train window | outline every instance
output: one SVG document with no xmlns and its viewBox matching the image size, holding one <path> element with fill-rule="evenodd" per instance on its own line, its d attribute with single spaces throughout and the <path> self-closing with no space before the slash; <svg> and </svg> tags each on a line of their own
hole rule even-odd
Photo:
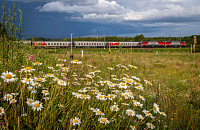
<svg viewBox="0 0 200 130">
<path fill-rule="evenodd" d="M 53 45 L 53 43 L 50 44 Z"/>
<path fill-rule="evenodd" d="M 53 44 L 56 45 L 56 43 Z"/>
<path fill-rule="evenodd" d="M 83 43 L 80 44 L 83 45 Z"/>
<path fill-rule="evenodd" d="M 93 43 L 92 44 L 93 46 Z"/>
<path fill-rule="evenodd" d="M 62 45 L 62 43 L 59 44 Z"/>
<path fill-rule="evenodd" d="M 59 43 L 56 44 L 59 45 Z"/>
<path fill-rule="evenodd" d="M 88 46 L 88 43 L 87 44 Z"/>
</svg>

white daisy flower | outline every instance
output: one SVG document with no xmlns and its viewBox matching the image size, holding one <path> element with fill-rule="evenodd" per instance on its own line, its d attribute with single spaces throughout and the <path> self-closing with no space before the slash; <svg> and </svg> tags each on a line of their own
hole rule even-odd
<svg viewBox="0 0 200 130">
<path fill-rule="evenodd" d="M 105 95 L 99 94 L 96 96 L 97 99 L 102 100 L 106 100 Z"/>
<path fill-rule="evenodd" d="M 159 104 L 158 106 L 155 102 L 153 105 L 153 109 L 154 113 L 159 113 L 160 112 L 159 108 Z"/>
<path fill-rule="evenodd" d="M 135 116 L 135 111 L 131 109 L 127 109 L 129 110 L 126 110 L 126 114 L 129 116 Z"/>
<path fill-rule="evenodd" d="M 49 95 L 49 91 L 47 90 L 42 90 L 42 92 L 45 96 Z"/>
<path fill-rule="evenodd" d="M 130 126 L 132 130 L 136 130 L 135 126 L 130 125 Z"/>
<path fill-rule="evenodd" d="M 110 67 L 106 67 L 110 70 L 114 70 L 114 68 Z"/>
<path fill-rule="evenodd" d="M 51 69 L 55 69 L 51 66 L 47 68 Z"/>
<path fill-rule="evenodd" d="M 162 115 L 167 116 L 164 112 L 158 112 Z"/>
<path fill-rule="evenodd" d="M 35 101 L 32 106 L 32 108 L 35 112 L 35 110 L 40 111 L 41 111 L 43 107 L 42 103 L 39 103 L 39 101 Z"/>
<path fill-rule="evenodd" d="M 92 111 L 96 113 L 96 115 L 102 115 L 100 116 L 105 115 L 104 113 L 99 110 L 101 109 L 95 109 Z"/>
<path fill-rule="evenodd" d="M 29 78 L 22 78 L 21 82 L 24 83 L 28 84 L 32 84 L 33 83 L 33 79 Z"/>
<path fill-rule="evenodd" d="M 37 92 L 34 87 L 30 86 L 28 88 L 30 92 L 31 90 L 31 93 L 36 93 Z"/>
<path fill-rule="evenodd" d="M 136 100 L 133 100 L 134 103 L 132 104 L 135 106 L 140 106 L 142 109 L 143 104 L 142 104 Z"/>
<path fill-rule="evenodd" d="M 152 115 L 149 111 L 143 110 L 142 112 L 146 115 L 144 116 L 148 116 L 152 117 Z"/>
<path fill-rule="evenodd" d="M 48 98 L 50 97 L 46 97 L 42 98 L 46 100 L 45 101 L 50 99 Z"/>
<path fill-rule="evenodd" d="M 118 105 L 113 105 L 111 106 L 110 107 L 111 111 L 117 111 L 115 112 L 119 111 Z"/>
<path fill-rule="evenodd" d="M 4 100 L 11 101 L 9 100 L 13 99 L 13 95 L 9 94 L 7 94 L 3 97 Z"/>
<path fill-rule="evenodd" d="M 120 88 L 124 88 L 125 90 L 128 86 L 127 87 L 126 83 L 122 83 L 122 82 L 118 84 L 119 89 Z"/>
<path fill-rule="evenodd" d="M 129 64 L 128 66 L 132 68 L 138 68 L 136 66 L 132 65 Z"/>
<path fill-rule="evenodd" d="M 62 80 L 60 80 L 59 79 L 58 84 L 62 86 L 66 86 L 66 82 Z"/>
<path fill-rule="evenodd" d="M 35 81 L 42 82 L 46 82 L 46 79 L 44 78 L 35 77 L 35 79 L 34 77 Z"/>
<path fill-rule="evenodd" d="M 34 102 L 34 101 L 35 100 L 31 99 L 28 98 L 26 102 L 29 106 L 33 106 Z"/>
<path fill-rule="evenodd" d="M 81 124 L 81 120 L 78 118 L 76 116 L 74 120 L 73 118 L 72 121 L 73 125 L 80 125 Z"/>
<path fill-rule="evenodd" d="M 21 69 L 21 72 L 24 72 L 22 71 L 27 72 L 31 72 L 36 70 L 34 69 L 33 69 L 30 67 L 26 67 L 23 69 Z"/>
<path fill-rule="evenodd" d="M 139 95 L 139 98 L 144 101 L 145 101 L 145 98 L 143 96 Z"/>
<path fill-rule="evenodd" d="M 151 123 L 147 122 L 149 123 L 146 123 L 147 127 L 153 129 L 156 127 Z"/>
<path fill-rule="evenodd" d="M 137 90 L 142 90 L 143 92 L 143 87 L 141 86 L 136 86 L 133 88 L 139 89 Z"/>
<path fill-rule="evenodd" d="M 104 123 L 105 125 L 110 123 L 111 122 L 106 119 L 108 118 L 104 118 L 102 117 L 97 120 L 101 122 L 99 123 Z"/>
<path fill-rule="evenodd" d="M 65 65 L 63 64 L 56 64 L 57 67 L 61 67 Z"/>
<path fill-rule="evenodd" d="M 1 78 L 3 78 L 5 82 L 9 83 L 10 82 L 15 82 L 13 81 L 17 80 L 17 78 L 13 78 L 15 75 L 11 72 L 10 72 L 6 71 L 8 72 L 3 72 L 1 76 Z"/>
<path fill-rule="evenodd" d="M 36 62 L 34 63 L 33 64 L 33 65 L 38 66 L 42 65 L 42 63 Z"/>
<path fill-rule="evenodd" d="M 82 62 L 76 59 L 76 60 L 70 62 L 73 64 L 82 64 Z"/>
<path fill-rule="evenodd" d="M 18 101 L 14 99 L 12 99 L 11 98 L 10 103 L 16 103 Z"/>
</svg>

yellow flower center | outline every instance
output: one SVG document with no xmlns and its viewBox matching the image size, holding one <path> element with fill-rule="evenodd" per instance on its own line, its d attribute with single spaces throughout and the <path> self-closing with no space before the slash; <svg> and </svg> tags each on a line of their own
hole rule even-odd
<svg viewBox="0 0 200 130">
<path fill-rule="evenodd" d="M 108 82 L 108 80 L 105 80 L 105 82 Z"/>
<path fill-rule="evenodd" d="M 102 122 L 106 123 L 106 119 L 101 119 Z"/>
<path fill-rule="evenodd" d="M 47 93 L 47 91 L 44 91 L 44 93 Z"/>
<path fill-rule="evenodd" d="M 51 75 L 51 73 L 48 73 L 48 75 Z"/>
<path fill-rule="evenodd" d="M 8 74 L 6 74 L 5 77 L 7 79 L 11 79 L 12 77 L 12 75 Z"/>
<path fill-rule="evenodd" d="M 29 100 L 30 105 L 32 103 L 34 102 L 31 100 Z"/>
<path fill-rule="evenodd" d="M 164 115 L 164 112 L 160 112 L 160 113 Z"/>
<path fill-rule="evenodd" d="M 55 81 L 58 81 L 58 79 L 55 79 Z"/>
<path fill-rule="evenodd" d="M 132 93 L 129 93 L 130 96 L 132 96 Z"/>
<path fill-rule="evenodd" d="M 98 114 L 101 114 L 101 111 L 97 111 Z"/>
<path fill-rule="evenodd" d="M 140 97 L 144 99 L 144 97 L 142 96 Z"/>
<path fill-rule="evenodd" d="M 78 123 L 78 120 L 76 119 L 74 119 L 74 123 Z"/>
<path fill-rule="evenodd" d="M 41 78 L 37 78 L 38 81 L 43 81 L 43 79 Z"/>
<path fill-rule="evenodd" d="M 35 62 L 36 66 L 37 65 L 41 64 L 39 62 Z"/>
<path fill-rule="evenodd" d="M 79 60 L 74 60 L 74 62 L 79 62 Z"/>
<path fill-rule="evenodd" d="M 106 98 L 111 98 L 108 96 L 106 96 Z"/>
<path fill-rule="evenodd" d="M 147 83 L 152 83 L 149 81 L 147 81 Z"/>
<path fill-rule="evenodd" d="M 31 70 L 31 67 L 25 67 L 25 70 Z"/>
<path fill-rule="evenodd" d="M 0 114 L 2 110 L 0 108 Z"/>
<path fill-rule="evenodd" d="M 86 98 L 88 96 L 84 95 L 81 95 L 81 97 Z"/>
<path fill-rule="evenodd" d="M 40 106 L 39 102 L 38 104 L 37 102 L 35 105 L 36 108 L 39 108 Z"/>
<path fill-rule="evenodd" d="M 61 66 L 61 64 L 57 64 L 57 66 Z"/>
<path fill-rule="evenodd" d="M 121 86 L 125 86 L 125 84 L 123 83 L 121 83 Z"/>
<path fill-rule="evenodd" d="M 127 113 L 131 114 L 134 112 L 130 111 Z"/>
<path fill-rule="evenodd" d="M 34 91 L 34 88 L 31 88 L 32 91 Z"/>
<path fill-rule="evenodd" d="M 100 94 L 99 98 L 103 98 L 102 94 L 101 96 Z"/>
<path fill-rule="evenodd" d="M 125 97 L 128 97 L 128 94 L 125 94 Z"/>
<path fill-rule="evenodd" d="M 61 84 L 64 84 L 64 81 L 60 81 Z"/>
<path fill-rule="evenodd" d="M 11 99 L 11 102 L 15 102 L 14 98 L 12 101 Z"/>
<path fill-rule="evenodd" d="M 112 95 L 110 95 L 110 97 L 115 97 Z"/>
<path fill-rule="evenodd" d="M 113 85 L 113 83 L 110 83 L 110 85 Z"/>
<path fill-rule="evenodd" d="M 30 82 L 30 79 L 25 79 L 26 82 Z"/>
<path fill-rule="evenodd" d="M 10 98 L 12 97 L 9 95 L 7 95 L 8 100 Z"/>
<path fill-rule="evenodd" d="M 113 106 L 113 110 L 116 110 L 118 108 L 114 107 Z"/>
<path fill-rule="evenodd" d="M 36 83 L 33 85 L 37 86 L 40 84 Z"/>
</svg>

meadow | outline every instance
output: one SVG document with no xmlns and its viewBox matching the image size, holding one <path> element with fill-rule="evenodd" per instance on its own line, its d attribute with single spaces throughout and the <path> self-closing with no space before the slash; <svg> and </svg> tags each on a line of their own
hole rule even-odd
<svg viewBox="0 0 200 130">
<path fill-rule="evenodd" d="M 1 59 L 0 66 L 0 83 L 0 129 L 99 129 L 163 129 L 200 129 L 200 104 L 199 100 L 200 74 L 200 53 L 190 54 L 190 48 L 134 49 L 131 54 L 129 49 L 111 49 L 111 54 L 108 53 L 108 49 L 84 49 L 84 56 L 81 55 L 81 49 L 73 49 L 74 59 L 70 59 L 70 49 L 35 49 L 27 47 L 21 50 L 20 60 L 3 64 Z"/>
</svg>

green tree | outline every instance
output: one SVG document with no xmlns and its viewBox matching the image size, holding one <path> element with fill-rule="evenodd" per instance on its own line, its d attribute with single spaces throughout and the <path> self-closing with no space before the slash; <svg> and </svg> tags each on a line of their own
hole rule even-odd
<svg viewBox="0 0 200 130">
<path fill-rule="evenodd" d="M 37 38 L 34 36 L 33 35 L 32 41 L 37 41 Z"/>
</svg>

